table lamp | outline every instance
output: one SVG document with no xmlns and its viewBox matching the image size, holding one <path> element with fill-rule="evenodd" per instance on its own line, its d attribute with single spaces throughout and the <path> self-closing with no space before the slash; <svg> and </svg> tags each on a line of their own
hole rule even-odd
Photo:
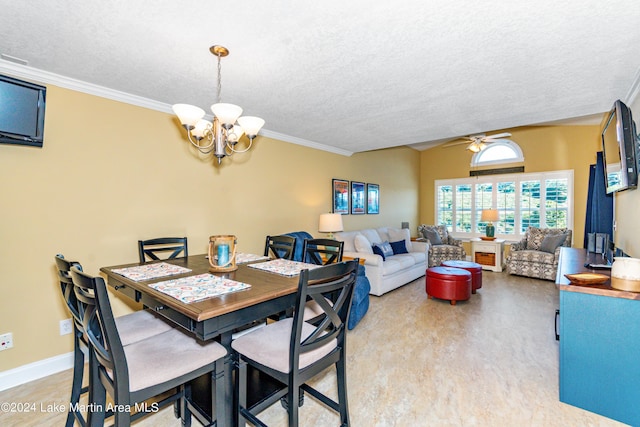
<svg viewBox="0 0 640 427">
<path fill-rule="evenodd" d="M 495 209 L 489 209 L 487 210 L 483 210 L 481 214 L 481 222 L 488 222 L 485 229 L 485 233 L 487 238 L 494 238 L 495 232 L 495 226 L 493 225 L 493 221 L 499 221 L 499 211 Z"/>
<path fill-rule="evenodd" d="M 337 213 L 324 213 L 320 215 L 318 231 L 322 233 L 328 233 L 328 238 L 333 239 L 333 232 L 343 231 L 342 215 Z"/>
</svg>

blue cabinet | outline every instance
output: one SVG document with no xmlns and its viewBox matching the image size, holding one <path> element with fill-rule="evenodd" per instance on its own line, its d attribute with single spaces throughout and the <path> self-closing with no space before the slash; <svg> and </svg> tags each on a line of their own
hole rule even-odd
<svg viewBox="0 0 640 427">
<path fill-rule="evenodd" d="M 560 287 L 560 401 L 635 426 L 640 426 L 640 300 L 565 290 Z"/>
</svg>

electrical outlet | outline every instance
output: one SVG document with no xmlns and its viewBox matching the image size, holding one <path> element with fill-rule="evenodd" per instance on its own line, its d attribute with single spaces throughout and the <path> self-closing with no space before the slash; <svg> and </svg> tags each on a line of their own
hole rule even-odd
<svg viewBox="0 0 640 427">
<path fill-rule="evenodd" d="M 60 335 L 64 335 L 71 334 L 73 330 L 72 320 L 70 319 L 64 319 L 59 322 Z"/>
<path fill-rule="evenodd" d="M 13 346 L 13 342 L 12 333 L 8 333 L 0 335 L 0 351 L 12 348 Z"/>
</svg>

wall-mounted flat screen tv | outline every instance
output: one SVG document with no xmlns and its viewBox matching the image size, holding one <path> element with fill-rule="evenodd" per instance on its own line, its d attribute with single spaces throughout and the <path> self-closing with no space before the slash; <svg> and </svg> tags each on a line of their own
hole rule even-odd
<svg viewBox="0 0 640 427">
<path fill-rule="evenodd" d="M 606 187 L 607 194 L 637 187 L 638 174 L 637 169 L 637 148 L 638 144 L 635 126 L 630 109 L 622 101 L 616 100 L 610 112 L 605 117 L 602 123 L 601 132 L 604 160 Z"/>
<path fill-rule="evenodd" d="M 25 145 L 42 147 L 43 142 L 46 94 L 46 87 L 19 80 L 11 77 L 0 75 L 0 143 Z"/>
</svg>

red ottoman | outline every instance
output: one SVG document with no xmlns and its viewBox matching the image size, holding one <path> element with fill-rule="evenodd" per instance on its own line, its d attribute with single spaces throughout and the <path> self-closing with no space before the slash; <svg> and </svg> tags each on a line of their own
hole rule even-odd
<svg viewBox="0 0 640 427">
<path fill-rule="evenodd" d="M 455 305 L 456 301 L 469 300 L 471 293 L 471 273 L 463 269 L 439 266 L 426 269 L 426 292 L 429 299 L 434 298 L 449 300 L 451 305 Z"/>
<path fill-rule="evenodd" d="M 441 266 L 456 268 L 460 268 L 466 270 L 470 272 L 472 276 L 472 293 L 475 294 L 477 289 L 480 289 L 482 286 L 482 267 L 480 264 L 473 262 L 458 260 L 449 260 L 441 263 Z"/>
</svg>

